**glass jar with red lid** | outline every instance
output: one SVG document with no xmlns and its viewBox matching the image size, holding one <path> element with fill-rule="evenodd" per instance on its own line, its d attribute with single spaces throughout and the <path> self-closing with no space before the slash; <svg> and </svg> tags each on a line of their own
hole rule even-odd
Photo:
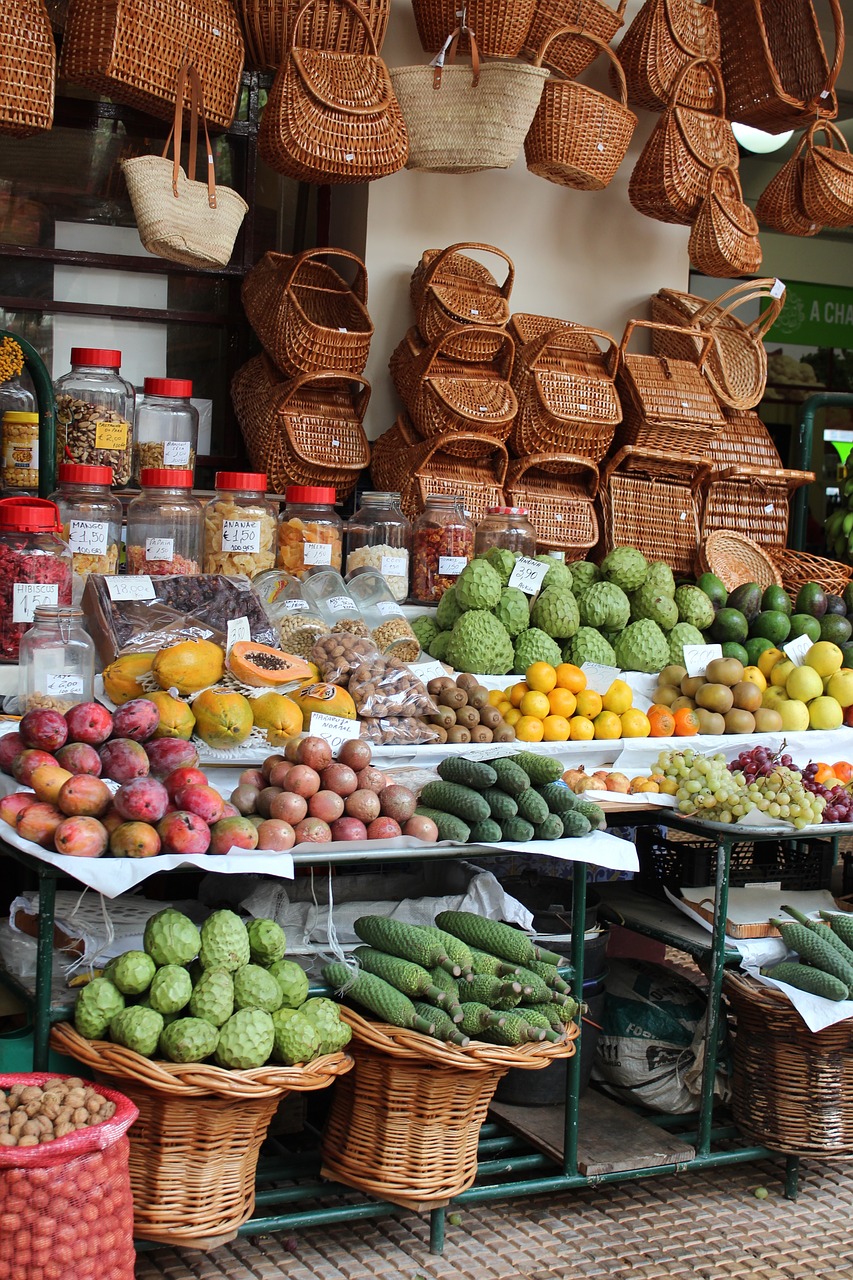
<svg viewBox="0 0 853 1280">
<path fill-rule="evenodd" d="M 0 499 L 0 662 L 18 662 L 20 639 L 33 621 L 36 607 L 70 606 L 72 602 L 72 563 L 70 550 L 61 537 L 60 515 L 55 503 L 48 500 L 24 496 Z"/>
<path fill-rule="evenodd" d="M 204 512 L 201 502 L 192 493 L 193 473 L 188 470 L 145 468 L 141 473 L 142 493 L 129 503 L 127 515 L 126 552 L 128 574 L 171 575 L 195 575 L 200 573 L 203 541 Z"/>
<path fill-rule="evenodd" d="M 445 591 L 456 583 L 456 579 L 474 555 L 474 525 L 465 513 L 462 498 L 458 496 L 433 494 L 426 499 L 425 508 L 413 525 L 412 594 L 414 602 L 430 604 L 437 603 Z"/>
<path fill-rule="evenodd" d="M 292 485 L 285 489 L 286 502 L 279 525 L 277 566 L 300 578 L 308 569 L 323 567 L 341 571 L 344 524 L 335 511 L 336 491 L 333 487 Z"/>
<path fill-rule="evenodd" d="M 86 465 L 110 466 L 113 471 L 113 484 L 118 487 L 126 487 L 131 477 L 133 450 L 133 428 L 135 393 L 133 386 L 120 376 L 121 351 L 109 349 L 76 347 L 71 350 L 71 370 L 55 382 L 57 466 L 66 461 Z"/>
<path fill-rule="evenodd" d="M 276 555 L 277 511 L 275 505 L 266 499 L 267 477 L 265 473 L 234 472 L 217 472 L 215 479 L 216 496 L 206 505 L 204 512 L 204 572 L 212 574 L 245 575 L 251 577 L 275 566 Z"/>
<path fill-rule="evenodd" d="M 50 498 L 59 510 L 63 538 L 70 546 L 74 576 L 81 579 L 93 572 L 110 575 L 117 573 L 123 516 L 121 502 L 111 491 L 113 473 L 110 467 L 62 463 L 58 473 L 59 488 Z"/>
<path fill-rule="evenodd" d="M 195 471 L 199 420 L 198 412 L 191 402 L 193 387 L 192 380 L 160 377 L 146 377 L 144 381 L 144 397 L 137 406 L 134 426 L 135 446 L 134 475 L 141 480 L 141 471 L 147 468 L 183 469 Z"/>
</svg>

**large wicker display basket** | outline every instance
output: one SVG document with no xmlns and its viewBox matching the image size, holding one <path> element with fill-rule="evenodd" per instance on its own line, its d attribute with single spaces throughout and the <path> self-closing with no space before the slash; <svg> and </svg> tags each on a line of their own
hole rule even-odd
<svg viewBox="0 0 853 1280">
<path fill-rule="evenodd" d="M 489 507 L 506 505 L 503 487 L 509 460 L 505 446 L 494 438 L 471 432 L 464 432 L 435 436 L 425 441 L 420 439 L 406 415 L 401 414 L 392 428 L 377 439 L 372 446 L 371 472 L 374 484 L 381 489 L 400 492 L 403 511 L 411 521 L 423 511 L 427 498 L 433 494 L 459 496 L 472 520 L 476 523 L 484 517 Z M 467 445 L 471 446 L 472 456 L 459 456 L 458 449 Z"/>
<path fill-rule="evenodd" d="M 504 489 L 510 505 L 526 508 L 537 534 L 537 550 L 541 552 L 553 550 L 563 551 L 571 558 L 584 558 L 598 541 L 599 527 L 594 506 L 598 485 L 598 468 L 586 459 L 566 454 L 533 454 L 509 463 Z"/>
<path fill-rule="evenodd" d="M 603 543 L 606 553 L 616 546 L 636 546 L 651 560 L 660 559 L 667 561 L 676 573 L 692 573 L 699 536 L 701 489 L 709 469 L 707 461 L 686 454 L 641 448 L 624 447 L 604 463 L 600 470 L 599 501 L 603 519 Z"/>
<path fill-rule="evenodd" d="M 352 1068 L 352 1059 L 344 1052 L 320 1057 L 306 1066 L 285 1067 L 273 1065 L 246 1071 L 229 1071 L 207 1064 L 180 1064 L 150 1060 L 117 1044 L 83 1039 L 70 1024 L 59 1024 L 52 1029 L 51 1044 L 56 1051 L 68 1055 L 92 1071 L 96 1080 L 113 1082 L 139 1108 L 139 1117 L 130 1133 L 130 1176 L 134 1202 L 134 1234 L 139 1238 L 188 1247 L 210 1249 L 235 1237 L 237 1230 L 253 1213 L 258 1154 L 272 1116 L 287 1092 L 323 1089 Z"/>
<path fill-rule="evenodd" d="M 356 1068 L 336 1086 L 322 1144 L 323 1175 L 385 1200 L 422 1211 L 439 1206 L 471 1186 L 476 1176 L 479 1132 L 498 1082 L 511 1067 L 538 1069 L 574 1053 L 578 1027 L 572 1023 L 567 1041 L 509 1048 L 473 1041 L 464 1049 L 386 1024 L 370 1023 L 348 1009 L 341 1012 L 354 1030 L 350 1048 Z"/>
<path fill-rule="evenodd" d="M 773 547 L 784 548 L 788 534 L 790 497 L 799 488 L 815 480 L 815 473 L 747 465 L 734 465 L 712 470 L 705 494 L 701 531 L 703 538 L 721 529 L 743 534 L 759 543 L 767 550 Z"/>
<path fill-rule="evenodd" d="M 767 547 L 768 554 L 781 575 L 782 585 L 789 594 L 795 597 L 801 587 L 811 582 L 819 582 L 829 592 L 841 595 L 853 576 L 853 567 L 836 561 L 783 547 Z"/>
<path fill-rule="evenodd" d="M 786 995 L 743 974 L 727 971 L 724 977 L 724 991 L 737 1017 L 733 1070 L 733 1114 L 738 1127 L 750 1139 L 777 1151 L 796 1156 L 853 1157 L 853 1017 L 817 1032 L 811 1032 Z"/>
</svg>

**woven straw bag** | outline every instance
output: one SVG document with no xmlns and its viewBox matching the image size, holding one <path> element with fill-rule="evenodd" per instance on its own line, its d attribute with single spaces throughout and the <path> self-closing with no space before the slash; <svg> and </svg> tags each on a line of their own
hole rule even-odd
<svg viewBox="0 0 853 1280">
<path fill-rule="evenodd" d="M 172 120 L 176 79 L 181 65 L 188 63 L 195 67 L 201 83 L 208 122 L 227 129 L 235 114 L 244 58 L 243 38 L 231 0 L 97 0 L 71 0 L 63 41 L 59 77 L 84 86 L 113 101 L 133 107 L 162 119 Z"/>
<path fill-rule="evenodd" d="M 828 227 L 845 227 L 853 223 L 853 159 L 844 135 L 830 122 L 816 122 L 808 129 L 803 156 L 802 183 L 802 208 L 807 217 Z M 818 132 L 824 132 L 827 145 L 818 146 L 814 138 Z"/>
<path fill-rule="evenodd" d="M 303 0 L 234 0 L 244 34 L 247 64 L 258 70 L 277 69 L 287 57 L 295 19 Z M 369 51 L 369 36 L 364 24 L 334 0 L 318 0 L 303 21 L 300 32 L 303 47 L 318 49 L 333 49 L 360 54 Z M 382 47 L 390 14 L 390 0 L 353 0 L 364 17 L 379 51 Z"/>
<path fill-rule="evenodd" d="M 708 193 L 704 200 L 691 229 L 688 246 L 688 254 L 692 267 L 706 276 L 727 278 L 754 274 L 761 265 L 762 253 L 758 232 L 758 223 L 752 211 L 745 202 L 737 173 L 727 166 L 719 166 L 712 171 Z"/>
<path fill-rule="evenodd" d="M 628 88 L 628 99 L 633 105 L 660 113 L 668 107 L 676 78 L 685 65 L 695 59 L 717 62 L 720 55 L 719 21 L 713 5 L 696 0 L 646 0 L 620 42 L 618 51 Z M 707 68 L 697 66 L 687 73 L 680 89 L 681 102 L 701 110 L 707 104 L 709 87 Z"/>
<path fill-rule="evenodd" d="M 703 337 L 708 334 L 713 341 L 705 359 L 705 375 L 722 404 L 736 410 L 752 409 L 763 397 L 767 376 L 767 355 L 763 340 L 782 310 L 786 291 L 778 280 L 766 278 L 738 284 L 712 301 L 691 294 L 665 288 L 652 296 L 650 305 L 651 319 L 660 325 L 651 334 L 654 354 L 694 360 L 701 350 Z M 757 299 L 766 303 L 757 318 L 747 323 L 741 321 L 735 313 L 736 309 Z M 696 329 L 695 333 L 679 332 L 671 326 Z M 781 465 L 774 450 L 774 458 L 768 460 L 768 466 Z"/>
<path fill-rule="evenodd" d="M 730 124 L 725 118 L 725 93 L 721 76 L 715 64 L 706 60 L 694 59 L 683 67 L 676 77 L 671 102 L 655 126 L 633 170 L 629 184 L 629 199 L 636 209 L 647 216 L 663 222 L 687 225 L 692 223 L 707 192 L 711 172 L 717 165 L 727 165 L 734 169 L 738 164 L 738 148 Z M 711 73 L 717 91 L 708 110 L 699 110 L 682 102 L 680 90 L 691 70 L 701 66 Z"/>
<path fill-rule="evenodd" d="M 526 508 L 537 534 L 537 551 L 560 550 L 583 558 L 598 541 L 599 529 L 594 503 L 598 487 L 598 468 L 590 460 L 566 454 L 534 454 L 510 462 L 504 487 L 507 499 L 512 505 Z"/>
<path fill-rule="evenodd" d="M 467 338 L 456 354 L 462 360 L 492 360 L 502 346 L 503 330 L 510 317 L 509 301 L 515 277 L 514 263 L 504 251 L 494 246 L 472 242 L 459 242 L 443 250 L 425 250 L 410 280 L 410 296 L 418 329 L 427 341 L 432 341 L 466 324 L 476 328 L 479 335 L 478 344 Z M 485 265 L 459 251 L 467 249 L 493 255 L 503 260 L 507 269 L 502 285 Z"/>
<path fill-rule="evenodd" d="M 319 0 L 307 0 L 294 21 L 290 52 L 276 73 L 258 133 L 258 154 L 275 171 L 294 180 L 322 184 L 362 183 L 388 176 L 404 166 L 409 151 L 406 126 L 385 65 L 378 52 L 369 24 L 352 0 L 336 0 L 358 17 L 369 37 L 369 52 L 359 53 L 303 47 L 298 44 L 302 18 Z"/>
<path fill-rule="evenodd" d="M 760 223 L 780 233 L 805 237 L 817 235 L 822 228 L 820 223 L 808 217 L 803 209 L 804 153 L 807 137 L 805 133 L 799 141 L 793 154 L 781 167 L 758 198 L 754 212 Z"/>
<path fill-rule="evenodd" d="M 0 13 L 0 134 L 16 137 L 25 137 L 51 127 L 53 119 L 56 54 L 50 22 L 43 0 L 6 0 Z"/>
<path fill-rule="evenodd" d="M 178 72 L 173 125 L 162 156 L 141 156 L 122 161 L 122 167 L 142 243 L 148 251 L 160 257 L 195 267 L 221 267 L 229 264 L 235 240 L 248 206 L 239 194 L 227 187 L 216 187 L 212 151 L 205 118 L 201 87 L 194 68 L 183 66 Z M 187 80 L 191 87 L 191 117 L 187 173 L 180 167 L 184 90 Z M 195 181 L 199 117 L 205 134 L 207 164 L 206 182 Z M 173 150 L 173 160 L 166 158 L 171 143 Z"/>
<path fill-rule="evenodd" d="M 617 56 L 596 37 L 586 35 L 577 28 L 568 27 L 557 31 L 544 43 L 536 63 L 543 62 L 549 44 L 567 35 L 595 45 L 599 53 L 606 53 L 619 75 L 619 102 L 594 89 L 576 82 L 553 77 L 547 82 L 525 142 L 525 154 L 528 169 L 551 182 L 581 190 L 600 190 L 608 185 L 625 156 L 638 120 L 627 107 L 626 87 Z"/>
<path fill-rule="evenodd" d="M 477 34 L 477 42 L 480 52 L 487 57 L 510 58 L 518 56 L 526 40 L 536 7 L 536 0 L 474 0 L 468 0 L 465 7 L 465 26 L 473 29 Z M 431 53 L 438 52 L 444 46 L 447 35 L 459 23 L 459 0 L 411 0 L 419 37 L 424 50 Z M 460 47 L 465 48 L 467 44 L 464 31 Z"/>
<path fill-rule="evenodd" d="M 600 472 L 599 500 L 603 526 L 603 546 L 606 554 L 616 546 L 635 546 L 650 560 L 664 559 L 676 573 L 693 574 L 699 535 L 699 512 L 702 485 L 709 470 L 709 462 L 684 452 L 624 447 L 604 463 Z"/>
<path fill-rule="evenodd" d="M 538 0 L 523 52 L 531 60 L 536 60 L 540 49 L 550 35 L 562 28 L 571 26 L 609 45 L 622 24 L 627 0 L 619 0 L 616 9 L 611 8 L 601 0 Z M 550 48 L 546 64 L 572 80 L 589 66 L 597 55 L 595 48 L 586 41 L 575 38 L 563 40 Z"/>
<path fill-rule="evenodd" d="M 516 161 L 538 105 L 548 72 L 545 68 L 505 60 L 481 64 L 474 33 L 469 28 L 472 67 L 454 65 L 461 30 L 458 26 L 432 64 L 395 68 L 390 74 L 409 131 L 408 169 L 465 174 L 491 168 L 508 168 Z"/>
<path fill-rule="evenodd" d="M 654 330 L 660 327 L 655 321 L 630 320 L 626 326 L 620 347 L 617 380 L 623 411 L 623 420 L 617 432 L 617 444 L 622 445 L 637 445 L 646 450 L 689 453 L 695 456 L 704 456 L 711 433 L 724 427 L 725 421 L 718 401 L 704 374 L 704 364 L 712 339 L 708 334 L 703 335 L 701 351 L 688 359 L 637 353 L 627 350 L 635 330 Z M 685 330 L 678 330 L 679 336 L 684 337 Z"/>
<path fill-rule="evenodd" d="M 835 53 L 831 67 L 828 61 L 818 19 L 812 0 L 716 0 L 721 34 L 722 69 L 727 88 L 730 118 L 773 133 L 806 125 L 816 118 L 835 118 L 839 107 L 834 87 L 842 65 L 845 47 L 844 22 L 840 0 L 829 0 L 835 34 Z"/>
<path fill-rule="evenodd" d="M 241 292 L 242 302 L 250 323 L 265 349 L 281 371 L 290 376 L 333 370 L 341 374 L 361 374 L 367 362 L 374 327 L 367 311 L 367 273 L 363 262 L 349 251 L 318 247 L 293 256 L 268 252 L 245 277 Z M 356 264 L 355 280 L 351 286 L 324 259 L 329 256 Z"/>
</svg>

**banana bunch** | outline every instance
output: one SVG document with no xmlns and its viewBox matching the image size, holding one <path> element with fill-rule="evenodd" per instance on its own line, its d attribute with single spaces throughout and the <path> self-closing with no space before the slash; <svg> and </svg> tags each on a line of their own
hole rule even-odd
<svg viewBox="0 0 853 1280">
<path fill-rule="evenodd" d="M 853 564 L 853 477 L 845 480 L 840 488 L 841 505 L 828 517 L 825 527 L 825 536 L 829 553 L 845 563 Z"/>
</svg>

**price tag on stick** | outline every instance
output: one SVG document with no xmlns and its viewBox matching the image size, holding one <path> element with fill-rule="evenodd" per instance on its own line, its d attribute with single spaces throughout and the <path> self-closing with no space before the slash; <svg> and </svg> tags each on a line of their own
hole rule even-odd
<svg viewBox="0 0 853 1280">
<path fill-rule="evenodd" d="M 540 589 L 542 582 L 550 567 L 543 562 L 527 557 L 520 557 L 516 562 L 509 579 L 508 585 L 520 590 L 525 594 L 531 596 L 536 595 Z"/>
<path fill-rule="evenodd" d="M 309 735 L 319 737 L 326 740 L 335 755 L 346 740 L 360 738 L 360 726 L 358 722 L 340 717 L 314 711 L 310 716 Z"/>
</svg>

